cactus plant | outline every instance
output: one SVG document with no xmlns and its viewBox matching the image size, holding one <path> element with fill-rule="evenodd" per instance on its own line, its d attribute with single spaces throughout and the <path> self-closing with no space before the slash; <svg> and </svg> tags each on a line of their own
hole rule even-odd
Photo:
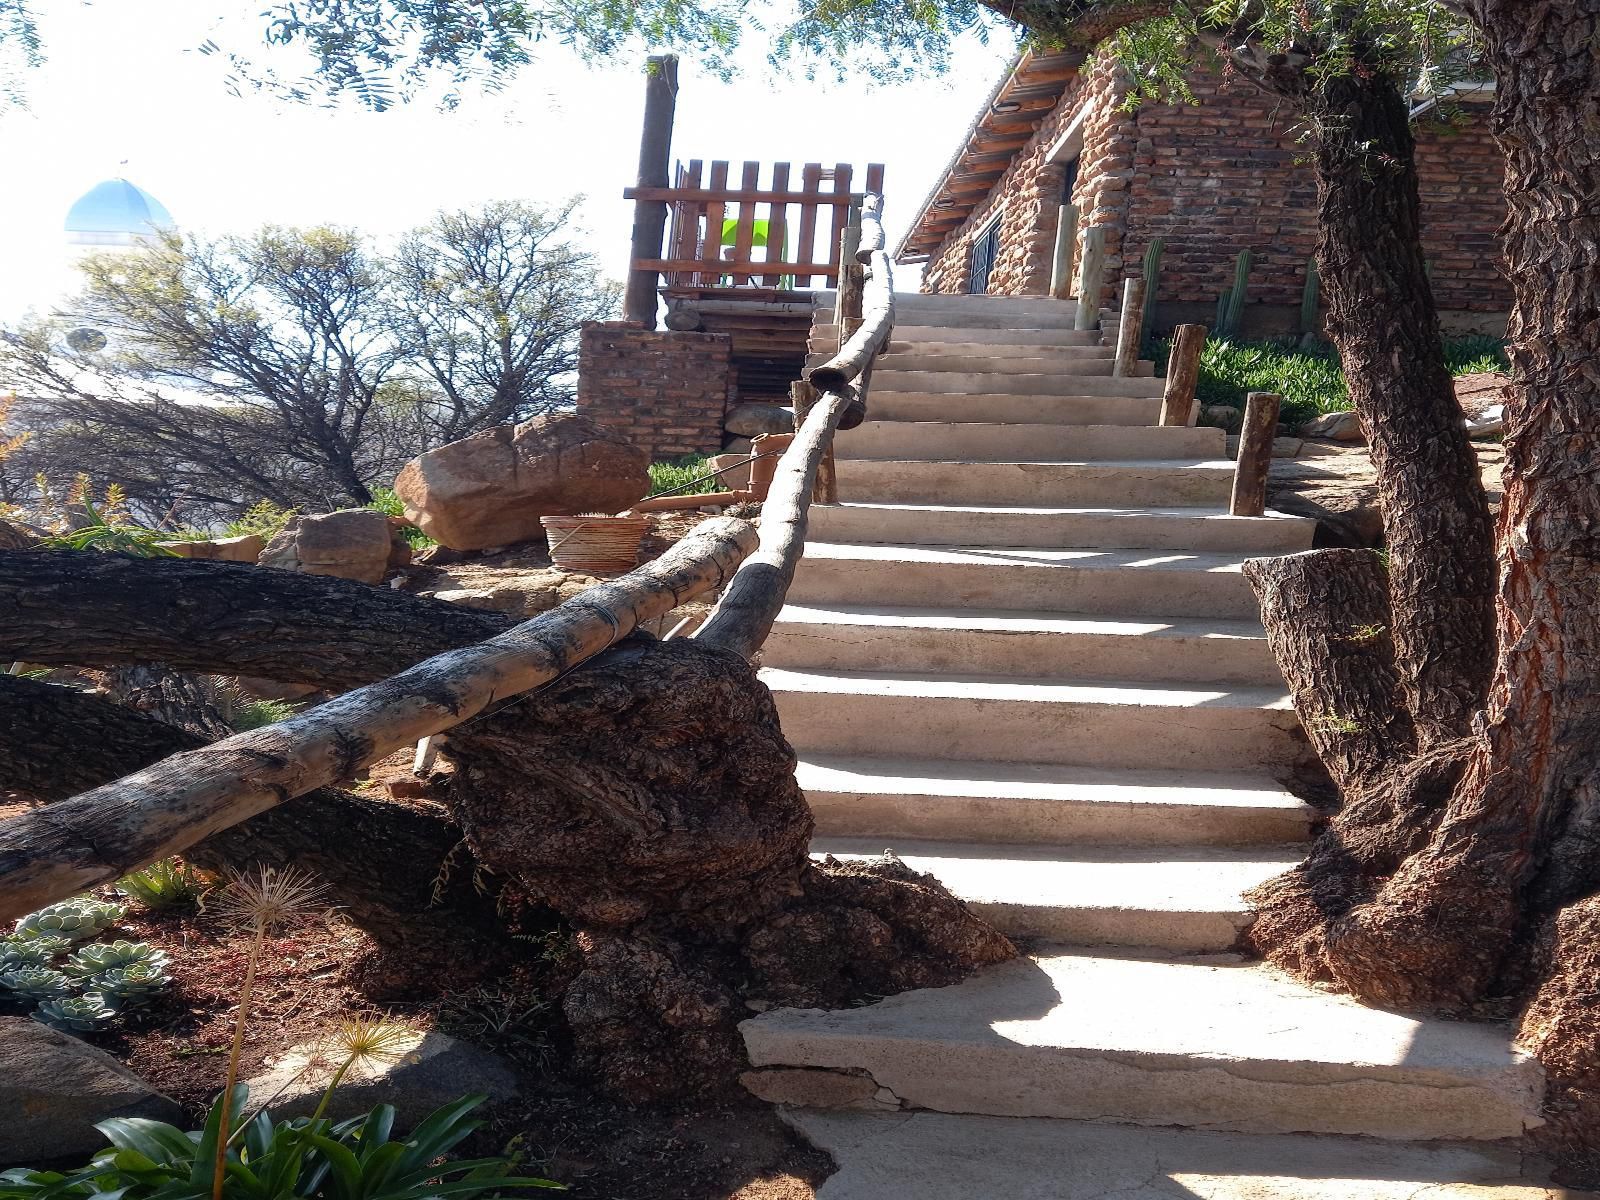
<svg viewBox="0 0 1600 1200">
<path fill-rule="evenodd" d="M 0 975 L 0 984 L 21 996 L 36 1002 L 60 998 L 73 992 L 73 982 L 63 973 L 47 967 L 23 967 Z"/>
<path fill-rule="evenodd" d="M 13 936 L 0 939 L 0 973 L 28 967 L 45 967 L 69 948 L 71 944 L 67 939 L 52 936 L 42 936 L 27 938 Z"/>
<path fill-rule="evenodd" d="M 1320 282 L 1316 260 L 1314 256 L 1308 260 L 1300 316 L 1300 333 L 1310 336 L 1317 334 L 1320 328 L 1319 317 Z"/>
<path fill-rule="evenodd" d="M 112 942 L 84 946 L 65 963 L 61 969 L 70 976 L 85 979 L 97 976 L 111 970 L 141 964 L 152 967 L 159 972 L 169 962 L 168 955 L 147 943 L 119 940 Z"/>
<path fill-rule="evenodd" d="M 1219 304 L 1219 328 L 1225 336 L 1232 337 L 1238 334 L 1247 292 L 1253 252 L 1246 248 L 1238 256 L 1233 287 L 1225 292 Z"/>
<path fill-rule="evenodd" d="M 1147 347 L 1153 336 L 1153 328 L 1157 294 L 1159 286 L 1162 258 L 1164 253 L 1164 238 L 1157 237 L 1152 239 L 1146 251 L 1143 262 L 1144 306 L 1142 327 Z"/>
<path fill-rule="evenodd" d="M 42 1001 L 32 1014 L 34 1018 L 56 1029 L 71 1032 L 89 1032 L 103 1027 L 115 1017 L 116 1013 L 98 993 L 91 992 L 81 996 Z"/>
<path fill-rule="evenodd" d="M 124 914 L 125 908 L 120 905 L 98 901 L 87 895 L 46 907 L 21 919 L 16 926 L 16 935 L 22 937 L 54 936 L 76 941 L 87 940 L 100 934 Z"/>
<path fill-rule="evenodd" d="M 87 994 L 100 996 L 107 1007 L 116 1010 L 144 1006 L 172 982 L 160 965 L 141 962 L 108 970 L 94 977 L 91 991 Z"/>
</svg>

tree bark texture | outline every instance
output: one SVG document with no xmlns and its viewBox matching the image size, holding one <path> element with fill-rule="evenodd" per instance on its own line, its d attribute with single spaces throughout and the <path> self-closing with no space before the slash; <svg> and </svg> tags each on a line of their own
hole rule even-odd
<svg viewBox="0 0 1600 1200">
<path fill-rule="evenodd" d="M 1016 954 L 1011 945 L 935 881 L 897 862 L 811 865 L 806 851 L 813 825 L 770 694 L 741 655 L 681 639 L 667 643 L 635 638 L 557 683 L 451 735 L 440 754 L 455 765 L 450 795 L 475 854 L 490 868 L 572 921 L 579 930 L 586 964 L 563 1004 L 580 1050 L 595 1073 L 619 1094 L 640 1100 L 728 1087 L 742 1058 L 734 1024 L 750 1011 L 744 1001 L 819 1006 L 952 982 L 975 968 Z"/>
<path fill-rule="evenodd" d="M 192 846 L 185 856 L 208 869 L 295 865 L 317 874 L 342 912 L 371 936 L 381 951 L 377 961 L 361 965 L 360 978 L 367 990 L 390 995 L 447 977 L 455 983 L 488 976 L 523 952 L 512 939 L 507 917 L 497 912 L 501 882 L 484 872 L 466 849 L 460 827 L 440 802 L 398 802 L 332 789 L 319 789 Z M 0 782 L 49 803 L 106 784 L 171 755 L 202 747 L 207 738 L 106 699 L 66 687 L 0 674 Z"/>
<path fill-rule="evenodd" d="M 149 559 L 87 551 L 0 552 L 0 658 L 58 666 L 111 666 L 159 663 L 173 670 L 258 677 L 340 690 L 393 675 L 433 655 L 495 636 L 516 623 L 502 615 L 414 597 L 352 581 L 237 564 L 179 559 Z"/>
<path fill-rule="evenodd" d="M 1379 74 L 1366 79 L 1347 73 L 1324 80 L 1312 107 L 1319 133 L 1316 160 L 1320 210 L 1317 262 L 1328 303 L 1328 333 L 1339 350 L 1352 402 L 1367 433 L 1376 472 L 1389 556 L 1396 666 L 1423 746 L 1460 737 L 1484 699 L 1491 669 L 1494 583 L 1492 533 L 1487 499 L 1447 366 L 1420 240 L 1420 200 L 1407 104 L 1394 83 Z"/>
</svg>

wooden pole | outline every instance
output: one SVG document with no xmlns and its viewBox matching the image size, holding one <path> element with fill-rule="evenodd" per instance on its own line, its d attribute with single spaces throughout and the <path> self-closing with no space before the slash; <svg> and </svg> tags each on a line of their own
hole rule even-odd
<svg viewBox="0 0 1600 1200">
<path fill-rule="evenodd" d="M 710 617 L 694 636 L 709 646 L 730 650 L 748 659 L 761 647 L 776 620 L 804 548 L 809 509 L 818 469 L 839 421 L 854 398 L 854 389 L 848 385 L 840 390 L 822 392 L 779 463 L 760 517 L 760 545 L 738 568 Z"/>
<path fill-rule="evenodd" d="M 811 497 L 814 503 L 833 504 L 838 503 L 838 495 L 834 449 L 831 441 L 819 465 Z M 805 420 L 819 398 L 819 394 L 809 381 L 802 380 L 791 383 L 790 396 L 794 412 L 794 425 L 797 432 L 802 428 Z"/>
<path fill-rule="evenodd" d="M 1084 233 L 1078 294 L 1078 307 L 1075 318 L 1075 329 L 1080 332 L 1099 328 L 1099 315 L 1106 255 L 1104 227 L 1091 225 Z"/>
<path fill-rule="evenodd" d="M 1113 377 L 1132 377 L 1135 373 L 1142 341 L 1144 302 L 1144 283 L 1142 278 L 1133 276 L 1125 279 L 1119 325 L 1118 339 L 1113 368 Z"/>
<path fill-rule="evenodd" d="M 862 301 L 866 268 L 856 260 L 862 230 L 857 220 L 853 219 L 840 234 L 840 266 L 836 297 L 835 316 L 839 345 L 841 349 L 860 326 L 862 317 Z"/>
<path fill-rule="evenodd" d="M 678 84 L 676 55 L 657 55 L 648 58 L 645 101 L 638 170 L 638 187 L 666 188 L 669 184 L 670 153 Z M 660 259 L 669 208 L 664 200 L 636 200 L 630 257 L 636 261 Z M 659 272 L 653 269 L 630 269 L 624 300 L 624 319 L 654 330 L 657 320 Z M 712 236 L 721 237 L 718 229 Z"/>
<path fill-rule="evenodd" d="M 1050 295 L 1054 298 L 1064 300 L 1071 298 L 1072 278 L 1071 273 L 1075 255 L 1078 223 L 1078 214 L 1076 206 L 1071 204 L 1061 204 L 1058 208 L 1058 220 L 1055 243 Z"/>
<path fill-rule="evenodd" d="M 351 778 L 363 767 L 419 740 L 461 724 L 498 702 L 546 683 L 677 605 L 725 581 L 758 541 L 752 526 L 731 517 L 702 522 L 662 557 L 614 581 L 594 586 L 558 607 L 484 642 L 445 652 L 387 679 L 350 692 L 281 722 L 164 759 L 143 771 L 0 824 L 0 919 L 15 918 L 186 849 L 206 837 L 307 792 Z"/>
<path fill-rule="evenodd" d="M 1208 331 L 1203 325 L 1185 324 L 1176 327 L 1174 331 L 1159 423 L 1164 426 L 1185 426 L 1189 424 L 1195 398 L 1202 355 Z"/>
<path fill-rule="evenodd" d="M 1241 432 L 1229 512 L 1235 516 L 1259 517 L 1265 513 L 1267 484 L 1282 398 L 1277 394 L 1255 392 L 1248 394 Z"/>
</svg>

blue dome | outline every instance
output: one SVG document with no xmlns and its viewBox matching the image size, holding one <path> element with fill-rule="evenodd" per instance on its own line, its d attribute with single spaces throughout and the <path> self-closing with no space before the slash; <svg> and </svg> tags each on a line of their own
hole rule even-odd
<svg viewBox="0 0 1600 1200">
<path fill-rule="evenodd" d="M 146 191 L 121 178 L 99 183 L 73 204 L 66 218 L 65 227 L 70 242 L 81 244 L 126 245 L 152 238 L 160 231 L 173 229 L 176 225 L 165 207 Z"/>
</svg>

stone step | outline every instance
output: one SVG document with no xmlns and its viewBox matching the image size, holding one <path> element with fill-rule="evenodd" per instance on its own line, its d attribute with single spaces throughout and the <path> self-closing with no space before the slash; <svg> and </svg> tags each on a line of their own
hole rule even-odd
<svg viewBox="0 0 1600 1200">
<path fill-rule="evenodd" d="M 1103 353 L 1099 348 L 1084 348 L 1079 352 L 1088 357 L 1058 357 L 1048 358 L 995 355 L 976 357 L 961 355 L 892 352 L 877 357 L 874 366 L 874 380 L 886 372 L 979 372 L 1013 375 L 1055 374 L 1065 379 L 1110 377 L 1114 366 L 1109 351 Z M 805 366 L 813 367 L 826 361 L 832 354 L 824 351 L 808 355 Z M 1153 377 L 1153 363 L 1146 361 L 1139 364 L 1135 377 Z M 1029 347 L 1017 347 L 1018 352 L 1028 351 Z"/>
<path fill-rule="evenodd" d="M 1516 1137 L 1539 1122 L 1544 1079 L 1537 1063 L 1512 1048 L 1508 1027 L 1394 1014 L 1302 985 L 1264 966 L 1055 952 L 991 967 L 957 986 L 904 993 L 870 1006 L 835 1011 L 777 1009 L 741 1023 L 752 1065 L 863 1073 L 906 1108 L 1018 1117 L 1053 1117 L 1263 1133 L 1369 1134 L 1397 1140 L 1492 1140 Z M 1287 1184 L 1281 1196 L 1302 1194 Z"/>
<path fill-rule="evenodd" d="M 838 1168 L 816 1191 L 816 1200 L 1107 1200 L 1373 1200 L 1558 1200 L 1573 1193 L 1545 1184 L 1516 1146 L 1449 1143 L 1411 1144 L 1367 1138 L 1284 1134 L 1239 1134 L 1190 1129 L 1155 1129 L 1041 1118 L 1007 1118 L 933 1112 L 853 1111 L 783 1108 L 779 1116 L 809 1142 L 832 1157 Z M 832 1094 L 869 1108 L 893 1106 L 873 1099 L 871 1080 L 811 1073 L 769 1077 L 800 1089 L 774 1099 Z"/>
<path fill-rule="evenodd" d="M 913 320 L 900 315 L 891 334 L 891 343 L 955 343 L 992 345 L 1060 347 L 1069 346 L 1098 347 L 1103 345 L 1106 336 L 1098 330 L 1080 331 L 1062 327 L 1050 328 L 1034 327 L 1031 322 L 1018 322 L 1015 327 L 967 327 L 938 320 Z M 832 324 L 830 316 L 823 316 L 810 328 L 811 349 L 825 351 L 837 348 L 839 328 Z"/>
<path fill-rule="evenodd" d="M 1036 345 L 993 343 L 948 343 L 905 340 L 892 336 L 878 361 L 881 365 L 889 357 L 923 358 L 929 360 L 933 369 L 948 369 L 954 364 L 975 359 L 991 359 L 1008 365 L 998 369 L 1010 369 L 1010 364 L 1018 359 L 1040 363 L 1034 370 L 1051 370 L 1064 363 L 1111 361 L 1115 355 L 1115 347 L 1108 345 Z"/>
<path fill-rule="evenodd" d="M 872 420 L 837 435 L 835 446 L 838 459 L 1018 462 L 1025 460 L 1164 460 L 1221 459 L 1225 453 L 1226 433 L 1218 427 L 1022 424 L 987 422 L 894 421 Z"/>
<path fill-rule="evenodd" d="M 841 495 L 863 503 L 885 503 L 1023 506 L 1046 505 L 1102 505 L 1119 507 L 1226 506 L 1231 490 L 1235 464 L 1226 460 L 1143 460 L 1015 462 L 930 461 L 841 458 L 835 469 Z"/>
<path fill-rule="evenodd" d="M 869 860 L 889 849 L 914 870 L 933 875 L 1007 936 L 1091 946 L 1135 947 L 1171 953 L 1211 953 L 1231 950 L 1252 916 L 1242 894 L 1290 868 L 1304 855 L 1299 847 L 1124 847 L 1074 848 L 898 840 L 890 844 L 863 839 L 823 837 L 812 840 L 813 857 L 829 855 L 846 860 Z"/>
<path fill-rule="evenodd" d="M 811 507 L 809 537 L 832 542 L 966 546 L 1113 548 L 1153 548 L 1262 554 L 1291 553 L 1312 549 L 1315 519 L 1272 513 L 1260 518 L 1235 517 L 1212 508 L 1186 507 L 1069 508 L 849 503 Z"/>
<path fill-rule="evenodd" d="M 1024 313 L 1074 316 L 1078 307 L 1075 300 L 1061 300 L 1046 296 L 984 295 L 914 292 L 898 292 L 893 296 L 897 311 L 934 311 L 945 314 L 994 313 Z M 831 312 L 836 304 L 837 292 L 830 289 L 813 293 L 813 303 L 820 311 Z"/>
<path fill-rule="evenodd" d="M 1166 380 L 1159 378 L 1113 378 L 1088 375 L 1065 377 L 1058 373 L 1032 374 L 1007 374 L 998 372 L 875 370 L 872 377 L 871 391 L 903 391 L 978 394 L 1045 395 L 1098 395 L 1143 397 L 1162 396 Z"/>
<path fill-rule="evenodd" d="M 947 673 L 1031 678 L 1082 677 L 1161 683 L 1166 681 L 1282 687 L 1282 679 L 1258 621 L 1193 618 L 1142 619 L 1117 616 L 945 608 L 791 605 L 785 606 L 762 649 L 764 665 L 783 668 L 923 674 Z"/>
<path fill-rule="evenodd" d="M 798 762 L 797 778 L 813 810 L 819 835 L 870 839 L 888 845 L 911 838 L 986 843 L 1098 846 L 1208 845 L 1215 846 L 1280 845 L 1304 840 L 1316 812 L 1265 774 L 1089 768 L 1035 763 L 978 764 L 970 762 L 854 756 L 805 755 Z"/>
<path fill-rule="evenodd" d="M 774 696 L 785 734 L 799 752 L 833 755 L 877 754 L 909 758 L 934 751 L 948 759 L 993 762 L 1040 762 L 1099 767 L 1217 770 L 1286 769 L 1306 757 L 1306 740 L 1283 688 L 1225 684 L 1156 684 L 1109 680 L 1018 679 L 992 675 L 898 674 L 768 668 L 760 676 Z"/>
<path fill-rule="evenodd" d="M 857 544 L 809 541 L 787 597 L 794 604 L 899 605 L 1144 616 L 1260 619 L 1258 602 L 1239 568 L 1246 555 L 1119 549 L 1068 549 Z"/>
<path fill-rule="evenodd" d="M 868 413 L 874 420 L 989 422 L 1025 424 L 1154 426 L 1159 418 L 1161 399 L 1154 397 L 1080 396 L 1015 396 L 1003 394 L 980 395 L 899 391 L 869 392 Z"/>
</svg>

